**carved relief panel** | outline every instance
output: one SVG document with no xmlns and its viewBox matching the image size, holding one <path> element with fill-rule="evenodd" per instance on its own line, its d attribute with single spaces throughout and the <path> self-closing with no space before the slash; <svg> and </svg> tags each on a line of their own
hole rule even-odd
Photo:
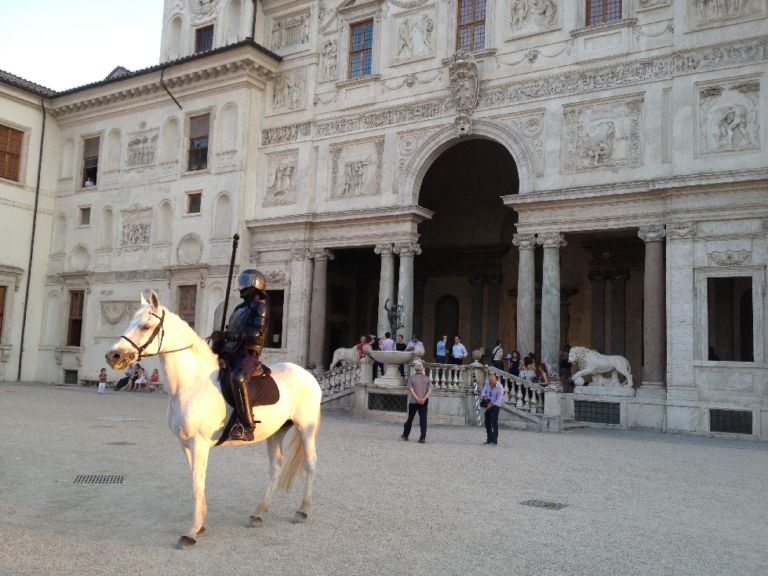
<svg viewBox="0 0 768 576">
<path fill-rule="evenodd" d="M 330 150 L 331 166 L 331 177 L 330 198 L 334 199 L 380 195 L 383 166 L 384 138 L 346 143 L 331 146 Z"/>
<path fill-rule="evenodd" d="M 399 176 L 398 181 L 402 180 L 408 169 L 408 165 L 414 152 L 420 148 L 428 138 L 437 132 L 441 128 L 429 128 L 431 129 L 404 131 L 397 134 L 397 146 L 398 166 Z"/>
<path fill-rule="evenodd" d="M 135 205 L 130 208 L 120 212 L 120 249 L 130 251 L 144 249 L 149 246 L 151 235 L 152 210 Z"/>
<path fill-rule="evenodd" d="M 306 68 L 302 68 L 278 74 L 274 78 L 273 85 L 272 106 L 273 112 L 277 113 L 297 110 L 305 108 L 306 94 Z"/>
<path fill-rule="evenodd" d="M 555 0 L 508 0 L 508 30 L 510 39 L 533 35 L 559 28 L 560 11 L 558 4 Z"/>
<path fill-rule="evenodd" d="M 700 154 L 726 152 L 735 152 L 760 148 L 759 134 L 760 130 L 760 86 L 758 77 L 700 86 L 698 90 L 698 131 L 697 138 Z"/>
<path fill-rule="evenodd" d="M 642 165 L 641 116 L 643 97 L 639 96 L 567 106 L 564 110 L 563 168 L 565 172 L 610 168 L 615 166 L 634 167 Z"/>
<path fill-rule="evenodd" d="M 290 205 L 296 203 L 298 151 L 293 150 L 282 153 L 267 155 L 267 171 L 266 194 L 263 203 L 264 207 Z"/>
<path fill-rule="evenodd" d="M 724 25 L 766 16 L 766 0 L 687 0 L 687 9 L 689 28 L 705 28 Z"/>
<path fill-rule="evenodd" d="M 127 320 L 131 318 L 136 308 L 136 304 L 135 300 L 102 300 L 100 303 L 100 324 L 99 335 L 106 335 L 119 334 L 122 330 Z"/>
<path fill-rule="evenodd" d="M 337 79 L 338 63 L 338 40 L 334 38 L 335 39 L 328 39 L 322 44 L 321 55 L 320 70 L 319 74 L 321 82 L 326 81 L 334 81 Z"/>
<path fill-rule="evenodd" d="M 498 121 L 514 131 L 516 134 L 524 137 L 524 141 L 531 155 L 535 172 L 539 176 L 544 175 L 544 160 L 545 162 L 543 133 L 544 123 L 544 109 L 500 117 L 493 117 L 494 121 Z"/>
<path fill-rule="evenodd" d="M 310 32 L 311 12 L 308 10 L 303 12 L 275 18 L 272 22 L 270 31 L 271 33 L 271 50 L 279 54 L 283 54 L 301 49 L 308 48 L 310 40 Z"/>
<path fill-rule="evenodd" d="M 432 6 L 418 10 L 396 15 L 393 19 L 392 32 L 392 65 L 433 57 L 435 53 L 436 23 L 436 16 Z"/>
<path fill-rule="evenodd" d="M 639 0 L 639 10 L 643 10 L 648 9 L 657 8 L 671 5 L 671 0 Z"/>
<path fill-rule="evenodd" d="M 127 157 L 126 164 L 130 168 L 153 165 L 155 162 L 159 139 L 159 129 L 152 129 L 152 130 L 130 133 L 128 134 Z"/>
</svg>

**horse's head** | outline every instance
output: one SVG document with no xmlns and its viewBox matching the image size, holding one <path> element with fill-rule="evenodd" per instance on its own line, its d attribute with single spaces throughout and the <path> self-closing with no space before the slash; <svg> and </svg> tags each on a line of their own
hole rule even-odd
<svg viewBox="0 0 768 576">
<path fill-rule="evenodd" d="M 165 318 L 167 311 L 160 305 L 157 294 L 153 290 L 148 301 L 141 294 L 141 305 L 131 320 L 126 330 L 105 356 L 108 364 L 114 369 L 121 370 L 142 357 L 160 353 L 163 343 Z"/>
</svg>

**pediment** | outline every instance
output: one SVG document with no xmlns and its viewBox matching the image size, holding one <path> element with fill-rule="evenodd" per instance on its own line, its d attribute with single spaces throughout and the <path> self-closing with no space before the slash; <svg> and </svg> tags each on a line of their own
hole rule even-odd
<svg viewBox="0 0 768 576">
<path fill-rule="evenodd" d="M 382 6 L 385 2 L 385 0 L 346 0 L 335 10 L 341 15 L 357 11 L 362 11 L 366 9 L 374 9 Z"/>
</svg>

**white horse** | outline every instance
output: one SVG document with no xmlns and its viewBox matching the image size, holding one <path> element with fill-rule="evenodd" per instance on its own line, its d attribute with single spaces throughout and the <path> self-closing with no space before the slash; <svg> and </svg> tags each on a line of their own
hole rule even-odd
<svg viewBox="0 0 768 576">
<path fill-rule="evenodd" d="M 196 538 L 205 531 L 204 522 L 207 511 L 205 492 L 206 472 L 210 448 L 217 443 L 233 410 L 225 401 L 220 388 L 218 359 L 206 343 L 179 317 L 159 304 L 157 295 L 153 290 L 148 303 L 142 294 L 141 306 L 132 319 L 126 331 L 105 356 L 111 368 L 122 370 L 131 363 L 147 356 L 159 355 L 167 376 L 167 390 L 169 394 L 168 423 L 171 430 L 179 438 L 193 477 L 194 509 L 193 524 L 177 543 L 180 549 L 196 544 Z M 276 487 L 288 490 L 302 465 L 306 473 L 306 483 L 302 501 L 294 517 L 295 522 L 305 521 L 313 498 L 316 457 L 315 444 L 320 422 L 321 390 L 313 375 L 292 363 L 279 363 L 272 366 L 272 376 L 279 387 L 280 397 L 275 405 L 258 406 L 253 409 L 254 420 L 258 422 L 254 431 L 254 443 L 266 439 L 270 463 L 271 481 L 257 510 L 250 518 L 250 526 L 259 525 L 269 506 Z M 291 443 L 292 455 L 284 468 L 282 443 L 291 423 L 297 428 Z M 227 440 L 222 445 L 240 445 L 253 443 Z"/>
</svg>

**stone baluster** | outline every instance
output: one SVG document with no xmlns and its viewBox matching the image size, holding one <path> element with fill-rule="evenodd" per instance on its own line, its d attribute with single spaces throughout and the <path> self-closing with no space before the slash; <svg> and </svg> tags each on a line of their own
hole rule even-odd
<svg viewBox="0 0 768 576">
<path fill-rule="evenodd" d="M 517 347 L 524 355 L 535 350 L 535 319 L 536 311 L 534 253 L 536 239 L 534 234 L 516 234 L 512 242 L 518 249 L 519 254 L 518 271 L 517 318 Z"/>
<path fill-rule="evenodd" d="M 542 304 L 541 319 L 542 323 L 541 334 L 541 357 L 550 374 L 557 375 L 559 358 L 560 336 L 560 248 L 566 246 L 566 242 L 560 232 L 545 232 L 537 236 L 537 242 L 544 246 L 543 271 Z"/>
<path fill-rule="evenodd" d="M 398 306 L 402 306 L 403 315 L 402 318 L 403 327 L 397 333 L 402 334 L 407 342 L 412 337 L 413 315 L 414 281 L 414 257 L 421 253 L 421 248 L 416 242 L 409 242 L 409 243 L 399 244 L 394 247 L 394 252 L 398 254 L 400 258 L 400 262 L 398 284 Z"/>
<path fill-rule="evenodd" d="M 393 245 L 389 243 L 375 245 L 374 252 L 380 255 L 381 259 L 378 301 L 378 310 L 377 335 L 381 337 L 387 332 L 391 331 L 388 316 L 384 306 L 395 306 L 394 295 L 394 287 L 395 275 L 393 249 Z"/>
<path fill-rule="evenodd" d="M 310 335 L 309 350 L 309 360 L 319 367 L 324 365 L 327 304 L 327 269 L 328 261 L 333 259 L 333 254 L 327 249 L 318 249 L 311 252 L 314 263 L 311 305 Z"/>
<path fill-rule="evenodd" d="M 665 298 L 664 239 L 667 231 L 662 223 L 639 228 L 638 234 L 645 244 L 644 282 L 643 335 L 643 357 L 642 386 L 648 388 L 663 388 L 665 381 L 666 349 Z"/>
</svg>

